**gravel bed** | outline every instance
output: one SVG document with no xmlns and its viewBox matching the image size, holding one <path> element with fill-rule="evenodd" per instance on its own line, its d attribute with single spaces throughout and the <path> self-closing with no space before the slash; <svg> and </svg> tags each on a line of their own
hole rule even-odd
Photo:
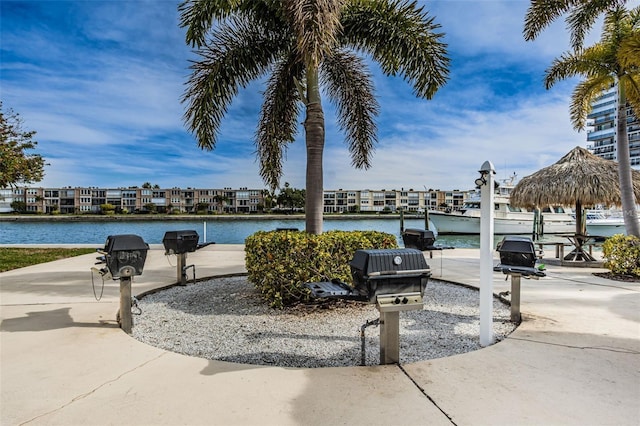
<svg viewBox="0 0 640 426">
<path fill-rule="evenodd" d="M 217 278 L 186 286 L 177 286 L 143 297 L 138 304 L 142 311 L 141 315 L 134 315 L 133 337 L 147 344 L 178 353 L 208 359 L 250 364 L 290 367 L 356 366 L 361 364 L 361 345 L 360 330 L 362 325 L 378 318 L 379 314 L 374 305 L 351 302 L 342 302 L 326 305 L 300 306 L 286 310 L 276 310 L 269 308 L 245 276 Z M 479 349 L 479 292 L 474 289 L 430 279 L 425 294 L 425 308 L 419 311 L 400 312 L 400 363 L 404 364 L 463 353 Z M 503 339 L 516 328 L 510 321 L 510 307 L 494 297 L 493 329 L 496 342 Z M 368 326 L 365 331 L 366 365 L 379 365 L 379 330 L 377 326 Z"/>
</svg>

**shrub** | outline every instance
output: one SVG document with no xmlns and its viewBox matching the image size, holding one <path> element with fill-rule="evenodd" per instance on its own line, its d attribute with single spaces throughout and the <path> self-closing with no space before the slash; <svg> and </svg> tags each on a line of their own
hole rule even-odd
<svg viewBox="0 0 640 426">
<path fill-rule="evenodd" d="M 374 231 L 330 231 L 317 236 L 301 231 L 260 231 L 248 237 L 245 242 L 246 266 L 249 279 L 264 298 L 273 307 L 278 308 L 310 300 L 310 294 L 304 283 L 309 282 L 328 281 L 335 277 L 347 282 L 352 282 L 348 264 L 357 249 L 374 249 L 397 248 L 395 235 Z"/>
<path fill-rule="evenodd" d="M 633 236 L 626 236 L 619 234 L 607 239 L 603 245 L 603 255 L 605 259 L 604 266 L 609 269 L 615 274 L 631 275 L 640 277 L 640 238 Z"/>
</svg>

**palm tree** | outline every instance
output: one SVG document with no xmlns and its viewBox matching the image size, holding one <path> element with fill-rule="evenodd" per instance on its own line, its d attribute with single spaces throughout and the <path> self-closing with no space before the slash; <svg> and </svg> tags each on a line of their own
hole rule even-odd
<svg viewBox="0 0 640 426">
<path fill-rule="evenodd" d="M 578 84 L 574 90 L 570 109 L 571 119 L 575 129 L 582 130 L 586 124 L 587 115 L 591 109 L 591 102 L 604 91 L 615 85 L 618 91 L 617 144 L 621 198 L 627 235 L 640 236 L 640 227 L 636 213 L 629 157 L 629 143 L 627 129 L 627 103 L 636 111 L 640 111 L 640 57 L 637 53 L 640 45 L 640 7 L 628 11 L 622 7 L 618 7 L 605 13 L 603 31 L 600 41 L 593 46 L 577 51 L 566 53 L 554 60 L 550 68 L 546 70 L 545 83 L 547 89 L 551 88 L 557 81 L 576 76 L 582 76 L 586 78 Z"/>
<path fill-rule="evenodd" d="M 525 16 L 524 38 L 528 41 L 533 40 L 548 26 L 556 19 L 566 14 L 566 23 L 571 35 L 571 45 L 574 50 L 578 50 L 582 47 L 585 36 L 592 27 L 598 17 L 608 11 L 624 5 L 628 0 L 531 0 L 531 4 Z"/>
<path fill-rule="evenodd" d="M 223 212 L 224 205 L 229 201 L 229 197 L 222 195 L 218 194 L 213 197 L 213 199 L 216 204 L 216 209 L 219 213 Z"/>
<path fill-rule="evenodd" d="M 283 155 L 289 143 L 294 141 L 302 105 L 306 113 L 303 123 L 307 153 L 306 178 L 306 232 L 318 234 L 322 232 L 323 194 L 323 159 L 325 122 L 321 98 L 321 86 L 336 105 L 340 127 L 345 132 L 353 166 L 368 169 L 377 138 L 375 120 L 379 107 L 374 95 L 371 77 L 364 60 L 355 53 L 367 54 L 377 62 L 386 75 L 401 75 L 414 89 L 416 95 L 429 99 L 447 81 L 449 60 L 446 55 L 446 45 L 439 41 L 443 34 L 435 32 L 439 27 L 415 1 L 396 0 L 187 0 L 179 6 L 182 27 L 186 27 L 186 42 L 197 48 L 199 59 L 194 62 L 183 101 L 188 104 L 185 116 L 188 129 L 195 134 L 199 147 L 210 150 L 215 147 L 221 121 L 238 89 L 268 74 L 255 141 L 263 180 L 273 190 L 278 187 L 282 172 Z"/>
</svg>

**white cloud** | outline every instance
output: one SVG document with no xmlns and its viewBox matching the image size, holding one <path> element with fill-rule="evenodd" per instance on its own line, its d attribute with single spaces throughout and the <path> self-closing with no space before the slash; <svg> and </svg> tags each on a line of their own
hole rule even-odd
<svg viewBox="0 0 640 426">
<path fill-rule="evenodd" d="M 38 148 L 49 161 L 43 186 L 116 186 L 139 185 L 147 180 L 165 186 L 263 187 L 255 157 L 253 139 L 265 84 L 256 81 L 240 91 L 223 121 L 220 137 L 213 152 L 201 151 L 181 121 L 185 106 L 180 103 L 189 71 L 190 48 L 184 44 L 184 30 L 179 28 L 176 3 L 151 1 L 85 2 L 33 2 L 22 3 L 26 11 L 5 15 L 16 2 L 3 3 L 3 27 L 2 96 L 4 104 L 22 114 L 27 129 L 37 130 Z M 504 178 L 515 170 L 521 177 L 554 162 L 576 145 L 585 145 L 586 134 L 572 131 L 567 111 L 573 80 L 545 92 L 542 82 L 543 72 L 552 59 L 568 48 L 568 38 L 562 19 L 551 26 L 534 42 L 525 42 L 522 37 L 523 20 L 529 1 L 440 0 L 424 3 L 445 33 L 452 59 L 451 80 L 429 101 L 414 98 L 411 87 L 399 77 L 385 78 L 375 64 L 371 65 L 381 108 L 379 120 L 379 144 L 373 158 L 373 167 L 368 171 L 354 170 L 335 120 L 335 111 L 327 100 L 324 105 L 327 133 L 325 153 L 325 188 L 415 188 L 465 189 L 471 186 L 481 163 L 490 159 Z M 305 187 L 306 155 L 302 127 L 297 141 L 288 148 L 282 181 L 299 188 Z"/>
</svg>

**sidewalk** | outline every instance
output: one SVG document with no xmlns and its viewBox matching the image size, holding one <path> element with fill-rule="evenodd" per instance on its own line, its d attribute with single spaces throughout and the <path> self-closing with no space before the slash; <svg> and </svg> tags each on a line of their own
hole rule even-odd
<svg viewBox="0 0 640 426">
<path fill-rule="evenodd" d="M 40 424 L 45 425 L 361 425 L 637 425 L 640 421 L 640 284 L 615 282 L 593 276 L 591 269 L 548 266 L 548 277 L 538 280 L 522 280 L 521 308 L 524 322 L 507 340 L 476 352 L 400 366 L 298 369 L 244 365 L 188 357 L 151 347 L 132 339 L 118 328 L 114 318 L 119 305 L 119 283 L 107 283 L 100 303 L 93 296 L 90 271 L 96 255 L 86 255 L 0 274 L 1 331 L 0 338 L 0 425 Z M 455 248 L 428 260 L 435 278 L 479 286 L 479 250 Z M 242 245 L 212 245 L 189 255 L 188 264 L 195 264 L 198 277 L 244 272 L 244 254 Z M 132 293 L 137 294 L 176 282 L 175 257 L 166 258 L 163 250 L 155 248 L 149 252 L 143 275 L 135 278 Z M 499 273 L 494 274 L 494 294 L 510 289 L 510 283 Z"/>
</svg>

